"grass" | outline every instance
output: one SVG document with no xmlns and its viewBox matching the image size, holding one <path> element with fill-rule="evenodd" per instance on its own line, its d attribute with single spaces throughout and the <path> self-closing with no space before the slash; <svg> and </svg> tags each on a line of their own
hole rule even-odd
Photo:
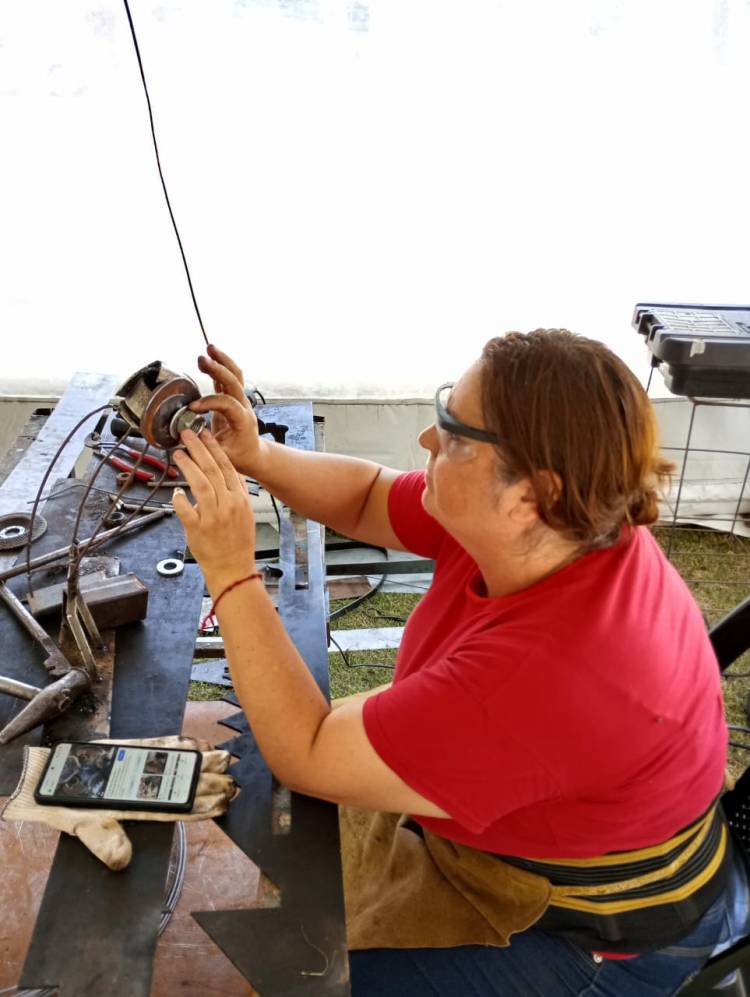
<svg viewBox="0 0 750 997">
<path fill-rule="evenodd" d="M 213 701 L 220 700 L 227 693 L 232 690 L 228 687 L 200 681 L 191 681 L 188 694 L 188 701 Z M 197 659 L 194 663 L 198 663 Z"/>
<path fill-rule="evenodd" d="M 658 527 L 653 530 L 657 540 L 665 550 L 669 549 L 672 562 L 688 585 L 700 607 L 708 626 L 712 626 L 750 593 L 750 539 L 693 527 Z M 331 696 L 335 698 L 367 690 L 391 680 L 393 665 L 396 653 L 394 649 L 347 652 L 346 659 L 333 646 L 329 653 Z M 331 623 L 334 639 L 336 630 L 401 626 L 420 599 L 421 595 L 380 592 L 352 612 Z M 748 726 L 744 703 L 750 694 L 750 678 L 725 679 L 723 683 L 727 722 L 741 726 Z M 190 684 L 189 700 L 220 699 L 226 690 L 222 686 L 194 682 Z M 747 752 L 732 747 L 730 751 L 730 769 L 736 777 L 744 770 L 750 760 Z M 729 672 L 750 673 L 750 652 L 733 664 Z M 332 600 L 331 612 L 347 604 L 351 600 Z M 741 734 L 732 733 L 732 741 L 745 740 Z"/>
</svg>

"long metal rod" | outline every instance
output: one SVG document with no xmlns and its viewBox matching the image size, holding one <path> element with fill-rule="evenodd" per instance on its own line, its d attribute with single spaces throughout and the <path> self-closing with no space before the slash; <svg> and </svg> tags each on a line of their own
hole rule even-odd
<svg viewBox="0 0 750 997">
<path fill-rule="evenodd" d="M 30 559 L 29 564 L 25 562 L 0 572 L 0 582 L 10 579 L 26 572 L 27 568 L 31 570 L 44 566 L 69 555 L 70 551 L 70 545 Z M 101 533 L 97 538 L 97 549 L 104 541 L 128 534 L 152 522 L 162 518 L 168 514 L 167 510 L 157 510 L 130 522 L 125 526 L 117 526 Z M 87 545 L 91 538 L 79 542 Z"/>
<path fill-rule="evenodd" d="M 59 650 L 50 636 L 12 591 L 4 584 L 0 583 L 0 598 L 9 608 L 31 636 L 40 643 L 48 655 L 60 654 Z"/>
<path fill-rule="evenodd" d="M 690 443 L 692 435 L 695 416 L 697 409 L 697 404 L 693 404 L 684 451 L 684 458 L 682 464 L 677 494 L 675 503 L 668 544 L 666 552 L 667 559 L 671 559 L 672 550 L 679 507 L 685 476 L 688 457 L 690 450 Z"/>
<path fill-rule="evenodd" d="M 0 675 L 0 692 L 14 697 L 30 701 L 41 691 L 41 689 L 23 682 Z"/>
</svg>

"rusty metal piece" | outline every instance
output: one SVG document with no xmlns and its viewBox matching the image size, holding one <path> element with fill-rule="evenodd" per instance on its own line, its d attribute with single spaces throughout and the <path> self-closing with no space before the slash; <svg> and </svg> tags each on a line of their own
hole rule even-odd
<svg viewBox="0 0 750 997">
<path fill-rule="evenodd" d="M 100 681 L 85 689 L 79 699 L 62 714 L 45 722 L 44 741 L 48 743 L 63 740 L 90 740 L 110 736 L 110 718 L 112 710 L 112 694 L 115 666 L 116 632 L 112 630 L 102 630 L 101 635 L 107 649 L 94 651 Z M 76 670 L 81 670 L 83 663 L 77 647 L 66 626 L 62 626 L 60 633 L 60 646 Z"/>
<path fill-rule="evenodd" d="M 70 664 L 63 654 L 46 632 L 9 588 L 4 583 L 0 583 L 0 597 L 5 603 L 21 624 L 39 643 L 47 653 L 47 657 L 43 663 L 46 670 L 54 677 L 58 677 L 70 670 Z"/>
<path fill-rule="evenodd" d="M 91 684 L 97 682 L 99 677 L 93 648 L 104 652 L 105 646 L 95 622 L 80 590 L 80 545 L 73 543 L 71 547 L 71 552 L 68 566 L 67 585 L 65 593 L 63 632 L 66 624 L 75 641 L 82 661 L 82 666 Z"/>
<path fill-rule="evenodd" d="M 150 443 L 163 450 L 170 450 L 179 443 L 179 434 L 185 427 L 199 433 L 205 426 L 204 417 L 189 410 L 188 405 L 200 397 L 200 392 L 195 382 L 185 375 L 179 375 L 163 366 L 160 361 L 155 361 L 135 373 L 122 385 L 112 403 L 120 415 L 130 427 L 138 431 Z"/>
<path fill-rule="evenodd" d="M 46 721 L 63 713 L 85 691 L 91 687 L 89 681 L 84 672 L 72 667 L 67 673 L 38 692 L 25 708 L 13 717 L 0 732 L 0 745 L 7 744 L 16 737 L 33 729 Z"/>
<path fill-rule="evenodd" d="M 22 548 L 29 542 L 30 532 L 32 528 L 32 516 L 28 513 L 20 512 L 0 516 L 0 551 L 13 550 Z M 37 513 L 33 520 L 33 533 L 32 540 L 36 540 L 47 531 L 47 521 Z"/>
<path fill-rule="evenodd" d="M 148 590 L 141 580 L 132 572 L 124 575 L 103 579 L 97 578 L 87 583 L 87 576 L 82 576 L 80 582 L 81 596 L 90 610 L 96 626 L 100 629 L 108 629 L 145 619 L 148 605 Z M 64 601 L 65 584 L 59 583 L 35 590 L 34 594 L 29 598 L 29 605 L 32 612 L 37 618 L 61 609 Z"/>
</svg>

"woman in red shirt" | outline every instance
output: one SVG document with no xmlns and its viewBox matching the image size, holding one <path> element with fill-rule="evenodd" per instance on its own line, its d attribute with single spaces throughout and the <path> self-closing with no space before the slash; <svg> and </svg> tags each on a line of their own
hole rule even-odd
<svg viewBox="0 0 750 997">
<path fill-rule="evenodd" d="M 382 947 L 351 953 L 353 994 L 638 995 L 674 993 L 717 947 L 730 944 L 748 930 L 748 887 L 741 856 L 734 854 L 719 806 L 727 743 L 718 670 L 698 607 L 644 526 L 657 519 L 657 490 L 670 468 L 659 456 L 653 411 L 639 382 L 604 345 L 558 329 L 494 338 L 460 380 L 437 390 L 435 423 L 419 436 L 428 454 L 427 471 L 404 474 L 355 458 L 296 451 L 259 438 L 254 413 L 244 397 L 242 372 L 213 346 L 199 364 L 223 392 L 194 402 L 195 411 L 213 411 L 216 436 L 183 434 L 187 452 L 175 455 L 198 505 L 176 490 L 174 504 L 215 601 L 235 688 L 265 759 L 280 782 L 297 791 L 347 805 L 410 815 L 412 830 L 426 841 L 450 841 L 460 855 L 487 859 L 491 873 L 501 861 L 547 889 L 544 909 L 525 931 L 511 925 L 512 944 Z M 255 574 L 253 520 L 247 492 L 234 470 L 253 477 L 293 509 L 358 540 L 435 558 L 435 582 L 406 625 L 392 687 L 330 709 L 293 646 Z"/>
</svg>

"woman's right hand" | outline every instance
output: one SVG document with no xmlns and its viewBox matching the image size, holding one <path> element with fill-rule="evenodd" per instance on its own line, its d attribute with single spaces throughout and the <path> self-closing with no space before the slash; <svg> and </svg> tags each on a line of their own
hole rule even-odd
<svg viewBox="0 0 750 997">
<path fill-rule="evenodd" d="M 236 469 L 243 474 L 261 479 L 263 462 L 269 444 L 259 438 L 257 421 L 252 405 L 245 395 L 243 373 L 230 357 L 213 345 L 207 347 L 208 356 L 199 356 L 198 365 L 200 370 L 212 378 L 216 393 L 204 396 L 189 405 L 192 411 L 203 413 L 213 412 L 211 427 L 212 433 Z"/>
</svg>

